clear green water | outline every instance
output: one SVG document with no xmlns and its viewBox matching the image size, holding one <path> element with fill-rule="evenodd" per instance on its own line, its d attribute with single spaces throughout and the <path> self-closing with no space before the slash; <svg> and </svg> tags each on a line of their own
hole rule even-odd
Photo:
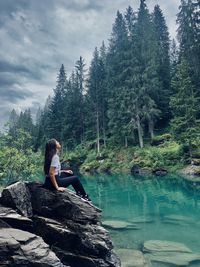
<svg viewBox="0 0 200 267">
<path fill-rule="evenodd" d="M 98 175 L 96 176 L 90 176 L 81 178 L 94 203 L 102 209 L 102 221 L 109 220 L 131 221 L 140 218 L 151 222 L 138 223 L 139 230 L 128 229 L 122 230 L 109 230 L 114 244 L 115 248 L 129 248 L 140 249 L 145 240 L 165 240 L 179 242 L 183 243 L 195 252 L 200 253 L 200 191 L 191 188 L 188 183 L 177 177 L 167 176 L 160 178 L 143 179 L 142 177 L 136 177 L 124 175 L 107 176 L 105 175 Z M 167 220 L 165 216 L 172 216 L 177 215 L 180 220 Z M 200 266 L 194 264 L 190 266 Z"/>
</svg>

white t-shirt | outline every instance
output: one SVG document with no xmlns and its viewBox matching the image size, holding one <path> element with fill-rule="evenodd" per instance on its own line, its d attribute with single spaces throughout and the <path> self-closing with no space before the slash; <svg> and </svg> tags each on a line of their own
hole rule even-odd
<svg viewBox="0 0 200 267">
<path fill-rule="evenodd" d="M 61 166 L 58 154 L 55 154 L 52 158 L 50 167 L 51 165 L 51 167 L 55 167 L 55 175 L 59 175 L 60 174 Z"/>
</svg>

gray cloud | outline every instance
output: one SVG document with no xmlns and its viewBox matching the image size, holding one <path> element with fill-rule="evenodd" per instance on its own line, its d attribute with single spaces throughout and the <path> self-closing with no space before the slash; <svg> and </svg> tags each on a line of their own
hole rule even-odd
<svg viewBox="0 0 200 267">
<path fill-rule="evenodd" d="M 123 12 L 130 4 L 136 12 L 139 6 L 139 0 L 51 0 L 0 0 L 0 37 L 1 41 L 0 46 L 0 112 L 5 110 L 4 116 L 1 116 L 0 123 L 3 123 L 8 115 L 8 110 L 14 108 L 19 111 L 29 107 L 35 112 L 38 102 L 42 106 L 56 84 L 57 74 L 62 62 L 65 66 L 66 71 L 69 76 L 74 66 L 75 61 L 81 56 L 85 58 L 88 68 L 95 46 L 100 46 L 103 40 L 107 43 L 110 35 L 117 10 Z M 175 0 L 162 1 L 160 0 L 151 0 L 147 3 L 151 11 L 155 4 L 159 4 L 167 20 L 170 30 L 171 35 L 175 36 L 175 15 L 178 11 L 179 1 Z"/>
<path fill-rule="evenodd" d="M 16 72 L 20 73 L 22 72 L 27 73 L 31 73 L 29 72 L 31 71 L 26 68 L 24 66 L 11 63 L 10 63 L 7 61 L 0 60 L 0 72 Z"/>
<path fill-rule="evenodd" d="M 101 11 L 99 10 L 103 9 L 102 3 L 101 1 L 87 0 L 80 1 L 76 0 L 70 0 L 66 1 L 62 0 L 63 7 L 69 10 L 73 11 L 80 12 L 92 10 Z"/>
<path fill-rule="evenodd" d="M 19 100 L 24 100 L 28 97 L 32 97 L 33 93 L 31 92 L 25 91 L 18 88 L 1 88 L 0 90 L 1 100 L 13 103 L 15 103 Z"/>
<path fill-rule="evenodd" d="M 3 0 L 1 1 L 0 2 L 0 13 L 3 14 L 10 14 L 21 8 L 27 8 L 28 4 L 28 1 L 24 0 L 19 0 L 15 1 L 11 0 Z"/>
</svg>

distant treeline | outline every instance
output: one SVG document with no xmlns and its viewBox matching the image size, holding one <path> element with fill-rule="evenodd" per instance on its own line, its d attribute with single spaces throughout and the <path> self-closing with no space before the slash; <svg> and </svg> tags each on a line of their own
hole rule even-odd
<svg viewBox="0 0 200 267">
<path fill-rule="evenodd" d="M 177 21 L 178 29 L 177 33 L 178 45 L 174 40 L 170 40 L 168 29 L 163 12 L 157 4 L 151 14 L 144 0 L 141 0 L 138 11 L 133 9 L 129 6 L 124 14 L 117 12 L 108 46 L 103 43 L 100 48 L 95 48 L 88 72 L 83 57 L 76 62 L 75 67 L 70 76 L 66 75 L 64 65 L 60 68 L 57 80 L 57 84 L 52 97 L 48 97 L 44 109 L 38 111 L 36 123 L 33 123 L 29 109 L 19 115 L 13 110 L 10 115 L 9 126 L 9 134 L 14 137 L 17 129 L 21 128 L 30 133 L 33 138 L 33 146 L 36 151 L 50 138 L 56 138 L 61 142 L 64 148 L 71 149 L 84 142 L 96 140 L 96 147 L 98 152 L 109 144 L 129 146 L 139 144 L 142 148 L 146 139 L 153 140 L 155 128 L 160 130 L 168 128 L 173 135 L 174 139 L 189 146 L 199 140 L 200 99 L 200 2 L 196 0 L 181 0 Z"/>
</svg>

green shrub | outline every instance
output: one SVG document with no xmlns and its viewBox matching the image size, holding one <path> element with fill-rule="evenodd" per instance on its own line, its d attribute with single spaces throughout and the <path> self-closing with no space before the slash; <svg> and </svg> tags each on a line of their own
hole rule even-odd
<svg viewBox="0 0 200 267">
<path fill-rule="evenodd" d="M 40 176 L 43 171 L 42 168 L 43 162 L 43 158 L 40 152 L 34 153 L 31 146 L 32 138 L 29 133 L 26 132 L 22 129 L 17 129 L 15 138 L 8 134 L 2 134 L 0 138 L 0 182 L 3 184 L 7 184 L 17 180 L 36 180 Z"/>
<path fill-rule="evenodd" d="M 165 134 L 164 134 L 157 136 L 154 137 L 151 142 L 151 145 L 156 146 L 157 146 L 164 143 L 164 142 L 169 141 L 173 138 L 172 137 L 171 134 L 167 133 Z"/>
<path fill-rule="evenodd" d="M 37 176 L 41 174 L 42 170 L 42 161 L 41 154 L 39 153 L 33 153 L 31 149 L 27 149 L 25 153 L 20 151 L 15 148 L 4 147 L 0 152 L 0 158 L 1 172 L 0 176 L 2 184 L 7 184 L 12 182 L 16 180 L 33 180 L 37 179 Z"/>
</svg>

